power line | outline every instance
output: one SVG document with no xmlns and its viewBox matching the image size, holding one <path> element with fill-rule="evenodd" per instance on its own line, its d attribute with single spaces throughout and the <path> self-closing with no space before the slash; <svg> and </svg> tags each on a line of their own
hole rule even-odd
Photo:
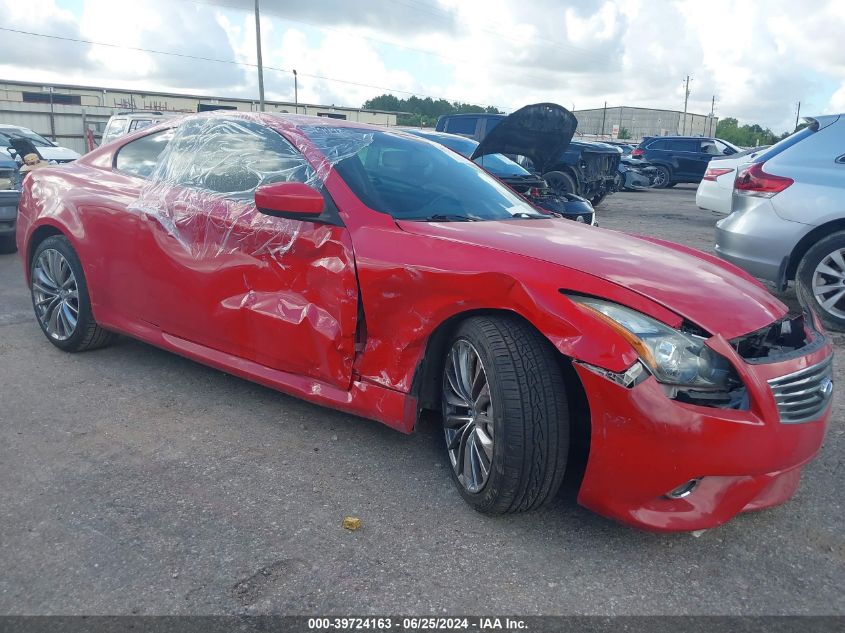
<svg viewBox="0 0 845 633">
<path fill-rule="evenodd" d="M 0 27 L 1 31 L 36 37 L 86 44 L 94 46 L 100 46 L 148 53 L 218 63 L 222 63 L 246 67 L 257 68 L 257 64 L 199 56 L 171 51 L 164 51 L 153 49 L 108 43 L 78 38 L 39 33 L 4 27 Z M 299 75 L 327 81 L 384 91 L 391 93 L 396 93 L 438 100 L 454 101 L 445 97 L 438 96 L 357 82 L 322 75 L 299 72 Z M 291 73 L 293 69 L 287 69 L 271 66 L 264 66 L 265 69 L 283 73 Z"/>
</svg>

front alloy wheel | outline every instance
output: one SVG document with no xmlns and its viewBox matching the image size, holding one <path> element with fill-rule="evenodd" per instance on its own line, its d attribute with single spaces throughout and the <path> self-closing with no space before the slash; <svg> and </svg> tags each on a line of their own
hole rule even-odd
<svg viewBox="0 0 845 633">
<path fill-rule="evenodd" d="M 486 372 L 476 349 L 466 340 L 460 339 L 454 343 L 450 352 L 443 378 L 444 408 L 444 429 L 448 456 L 460 484 L 470 493 L 477 493 L 482 490 L 489 478 L 494 446 L 493 404 Z"/>
<path fill-rule="evenodd" d="M 569 420 L 564 381 L 557 353 L 546 338 L 525 321 L 514 315 L 473 316 L 460 323 L 446 345 L 442 368 L 441 401 L 446 453 L 451 467 L 450 474 L 462 497 L 476 510 L 486 513 L 520 512 L 538 507 L 555 494 L 563 478 L 568 456 Z"/>
</svg>

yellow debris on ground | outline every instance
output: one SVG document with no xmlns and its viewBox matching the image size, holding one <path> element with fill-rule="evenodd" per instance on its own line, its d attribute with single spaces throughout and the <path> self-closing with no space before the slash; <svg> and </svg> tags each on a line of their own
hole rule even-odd
<svg viewBox="0 0 845 633">
<path fill-rule="evenodd" d="M 348 516 L 343 519 L 342 527 L 348 530 L 353 531 L 357 530 L 361 527 L 362 523 L 361 518 Z"/>
</svg>

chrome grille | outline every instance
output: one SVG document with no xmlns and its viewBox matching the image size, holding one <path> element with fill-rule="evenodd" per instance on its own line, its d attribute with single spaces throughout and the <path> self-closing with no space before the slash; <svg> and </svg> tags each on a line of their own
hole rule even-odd
<svg viewBox="0 0 845 633">
<path fill-rule="evenodd" d="M 832 355 L 818 364 L 785 376 L 768 380 L 771 389 L 776 400 L 781 423 L 800 423 L 814 419 L 823 411 L 830 401 L 832 394 Z"/>
</svg>

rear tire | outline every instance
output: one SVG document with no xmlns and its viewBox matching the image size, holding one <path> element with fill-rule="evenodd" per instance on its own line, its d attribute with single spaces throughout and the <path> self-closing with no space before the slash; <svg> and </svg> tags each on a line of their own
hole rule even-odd
<svg viewBox="0 0 845 633">
<path fill-rule="evenodd" d="M 652 187 L 660 189 L 667 188 L 673 185 L 671 181 L 671 173 L 667 167 L 657 165 L 659 166 L 655 166 L 656 171 Z"/>
<path fill-rule="evenodd" d="M 569 417 L 563 377 L 553 347 L 535 330 L 519 318 L 482 316 L 465 320 L 450 339 L 442 372 L 443 380 L 441 399 L 447 455 L 453 481 L 464 499 L 477 511 L 492 514 L 520 512 L 539 507 L 556 493 L 560 486 L 567 464 L 569 437 Z"/>
<path fill-rule="evenodd" d="M 840 231 L 820 240 L 807 251 L 799 263 L 796 275 L 796 293 L 802 305 L 812 307 L 817 313 L 828 328 L 845 332 L 845 231 Z"/>
<path fill-rule="evenodd" d="M 48 340 L 58 348 L 68 352 L 76 352 L 94 349 L 107 345 L 113 341 L 116 335 L 101 328 L 94 319 L 86 281 L 80 260 L 67 238 L 63 236 L 53 236 L 46 239 L 37 246 L 33 255 L 30 271 L 32 301 L 37 321 Z"/>
<path fill-rule="evenodd" d="M 607 191 L 591 199 L 591 203 L 593 207 L 597 207 L 599 205 L 605 200 L 608 195 Z"/>
<path fill-rule="evenodd" d="M 0 254 L 7 254 L 16 252 L 17 248 L 16 249 L 15 234 L 0 237 Z"/>
</svg>

